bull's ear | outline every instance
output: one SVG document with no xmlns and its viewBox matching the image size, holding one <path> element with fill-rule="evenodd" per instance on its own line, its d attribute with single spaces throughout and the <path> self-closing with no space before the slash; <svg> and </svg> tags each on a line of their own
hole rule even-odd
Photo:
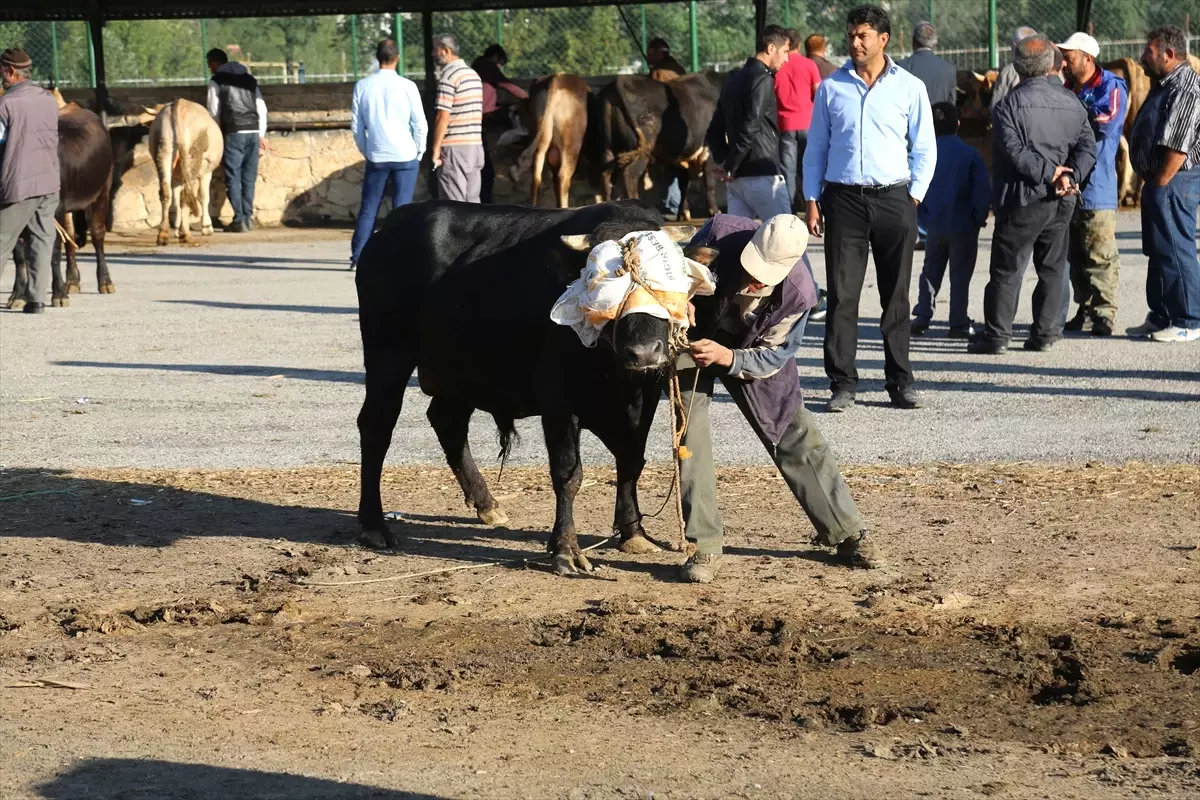
<svg viewBox="0 0 1200 800">
<path fill-rule="evenodd" d="M 568 247 L 574 250 L 583 252 L 590 251 L 592 248 L 590 237 L 587 235 L 565 235 L 560 237 L 562 242 Z"/>
<path fill-rule="evenodd" d="M 687 258 L 691 259 L 709 267 L 715 261 L 719 254 L 718 250 L 714 248 L 701 246 L 695 246 L 684 249 L 684 254 Z"/>
<path fill-rule="evenodd" d="M 673 242 L 680 243 L 690 241 L 694 236 L 698 229 L 693 226 L 669 226 L 662 229 Z"/>
</svg>

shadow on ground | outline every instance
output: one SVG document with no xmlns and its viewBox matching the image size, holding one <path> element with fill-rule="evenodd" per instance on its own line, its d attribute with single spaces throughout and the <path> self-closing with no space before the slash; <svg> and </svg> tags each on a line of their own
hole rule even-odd
<svg viewBox="0 0 1200 800">
<path fill-rule="evenodd" d="M 304 776 L 146 759 L 97 759 L 81 761 L 65 773 L 37 788 L 45 800 L 74 800 L 85 797 L 94 800 L 141 798 L 160 800 L 207 800 L 212 797 L 227 800 L 440 800 L 441 796 L 394 790 Z"/>
</svg>

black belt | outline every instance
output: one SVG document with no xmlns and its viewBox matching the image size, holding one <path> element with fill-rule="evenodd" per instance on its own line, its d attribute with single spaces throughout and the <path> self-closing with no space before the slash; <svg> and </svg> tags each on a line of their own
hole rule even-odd
<svg viewBox="0 0 1200 800">
<path fill-rule="evenodd" d="M 829 186 L 836 189 L 850 193 L 865 196 L 879 196 L 900 188 L 906 188 L 911 184 L 907 181 L 884 186 L 882 185 L 859 185 L 836 183 L 830 183 Z"/>
</svg>

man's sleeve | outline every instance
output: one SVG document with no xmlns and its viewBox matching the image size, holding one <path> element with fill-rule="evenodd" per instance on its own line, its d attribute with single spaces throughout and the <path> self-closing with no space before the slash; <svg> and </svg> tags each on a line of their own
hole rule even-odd
<svg viewBox="0 0 1200 800">
<path fill-rule="evenodd" d="M 410 82 L 406 89 L 408 93 L 411 111 L 410 130 L 418 152 L 417 157 L 419 161 L 426 150 L 429 129 L 422 105 L 420 95 L 415 83 Z"/>
<path fill-rule="evenodd" d="M 207 108 L 211 116 L 215 119 L 219 118 L 220 105 L 219 94 L 219 89 L 215 81 L 208 82 L 207 99 Z"/>
<path fill-rule="evenodd" d="M 994 114 L 999 104 L 1007 94 L 1009 94 L 1014 87 L 1019 81 L 1019 77 L 1010 65 L 1006 65 L 999 73 L 996 81 L 993 87 L 993 92 L 990 104 L 991 109 Z"/>
<path fill-rule="evenodd" d="M 1012 163 L 1017 173 L 1033 186 L 1040 186 L 1049 183 L 1053 177 L 1056 165 L 1052 164 L 1047 159 L 1030 148 L 1024 140 L 1018 127 L 1012 117 L 1012 104 L 999 107 L 993 115 L 993 124 L 1001 149 Z"/>
<path fill-rule="evenodd" d="M 936 138 L 933 128 L 932 113 L 929 99 L 923 85 L 918 85 L 912 89 L 908 119 L 908 137 L 910 144 L 909 156 L 911 180 L 909 191 L 910 195 L 919 202 L 923 199 L 928 190 L 936 168 L 937 151 Z"/>
<path fill-rule="evenodd" d="M 728 375 L 743 380 L 752 380 L 769 378 L 779 372 L 786 364 L 789 359 L 794 359 L 801 345 L 804 330 L 804 326 L 798 324 L 808 310 L 784 319 L 766 331 L 759 340 L 760 344 L 752 348 L 734 350 Z"/>
<path fill-rule="evenodd" d="M 436 100 L 436 111 L 448 111 L 452 110 L 456 93 L 456 89 L 455 85 L 445 80 L 440 80 L 438 84 Z"/>
<path fill-rule="evenodd" d="M 729 153 L 725 161 L 726 172 L 736 177 L 737 170 L 749 155 L 754 138 L 763 124 L 765 111 L 774 92 L 773 81 L 769 81 L 765 76 L 753 83 L 747 100 L 745 118 L 737 131 L 733 132 L 729 146 Z"/>
<path fill-rule="evenodd" d="M 715 163 L 724 165 L 729 153 L 729 145 L 727 138 L 721 101 L 719 101 L 706 133 L 705 141 L 711 152 Z"/>
<path fill-rule="evenodd" d="M 361 84 L 357 84 L 353 92 L 350 124 L 353 136 L 358 150 L 365 157 L 367 153 L 367 129 L 366 120 L 362 119 L 363 109 L 361 102 L 362 89 Z"/>
<path fill-rule="evenodd" d="M 1074 183 L 1081 184 L 1089 177 L 1097 162 L 1097 145 L 1091 122 L 1085 113 L 1081 115 L 1082 121 L 1076 142 L 1072 145 L 1069 151 L 1066 165 L 1072 169 L 1071 178 Z"/>
<path fill-rule="evenodd" d="M 1112 134 L 1114 127 L 1119 137 L 1128 108 L 1128 94 L 1122 81 L 1113 79 L 1111 88 L 1103 97 L 1098 98 L 1092 110 L 1096 124 L 1100 127 L 1102 135 L 1108 136 Z"/>
<path fill-rule="evenodd" d="M 268 111 L 260 90 L 256 88 L 255 92 L 256 98 L 256 109 L 258 117 L 258 122 L 259 134 L 261 138 L 265 139 L 267 133 Z"/>
<path fill-rule="evenodd" d="M 803 199 L 815 201 L 820 199 L 827 170 L 828 156 L 830 140 L 830 121 L 828 109 L 828 97 L 830 84 L 827 79 L 818 89 L 814 102 L 814 108 L 803 160 Z"/>
<path fill-rule="evenodd" d="M 1176 152 L 1188 153 L 1195 144 L 1200 131 L 1200 103 L 1195 95 L 1189 92 L 1174 92 L 1166 97 L 1161 114 L 1161 127 L 1157 134 L 1154 144 Z"/>
</svg>

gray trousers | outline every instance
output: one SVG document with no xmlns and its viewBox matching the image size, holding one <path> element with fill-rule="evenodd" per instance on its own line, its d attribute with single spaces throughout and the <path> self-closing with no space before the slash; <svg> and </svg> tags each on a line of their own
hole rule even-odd
<svg viewBox="0 0 1200 800">
<path fill-rule="evenodd" d="M 721 380 L 737 405 L 758 436 L 816 531 L 815 543 L 832 546 L 860 532 L 864 527 L 861 516 L 846 484 L 835 456 L 818 429 L 814 418 L 801 404 L 777 446 L 765 437 L 748 405 L 743 388 L 736 380 Z M 701 371 L 693 400 L 691 389 L 696 369 L 681 370 L 679 376 L 683 406 L 691 411 L 683 443 L 692 453 L 681 464 L 681 493 L 687 538 L 696 544 L 698 554 L 720 554 L 723 541 L 723 526 L 718 509 L 710 418 L 710 409 L 715 380 L 720 376 L 712 368 Z"/>
<path fill-rule="evenodd" d="M 485 162 L 485 153 L 482 145 L 475 146 L 449 146 L 442 149 L 443 164 L 437 169 L 439 196 L 442 199 L 474 203 L 479 203 L 481 198 L 482 172 Z"/>
<path fill-rule="evenodd" d="M 25 301 L 46 303 L 50 285 L 52 255 L 57 234 L 54 221 L 59 202 L 59 193 L 55 193 L 7 204 L 0 205 L 0 274 L 1 276 L 19 238 L 28 227 L 30 259 L 29 268 L 30 276 Z"/>
</svg>

